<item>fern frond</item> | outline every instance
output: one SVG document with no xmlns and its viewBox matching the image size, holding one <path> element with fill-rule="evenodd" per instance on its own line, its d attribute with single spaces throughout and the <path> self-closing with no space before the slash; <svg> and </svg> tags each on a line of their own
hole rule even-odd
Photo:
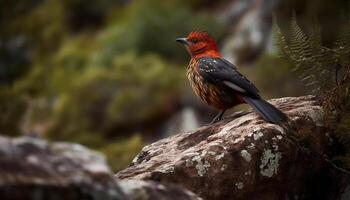
<svg viewBox="0 0 350 200">
<path fill-rule="evenodd" d="M 288 46 L 286 38 L 283 34 L 279 26 L 278 27 L 277 19 L 275 15 L 273 15 L 272 35 L 272 38 L 275 50 L 276 51 L 278 56 L 281 57 L 289 58 L 290 54 L 289 46 Z"/>
<path fill-rule="evenodd" d="M 289 31 L 289 36 L 290 40 L 288 41 L 291 52 L 293 56 L 296 61 L 303 61 L 303 59 L 307 58 L 312 56 L 312 50 L 309 39 L 299 26 L 295 15 L 294 14 L 290 24 Z"/>
<path fill-rule="evenodd" d="M 313 24 L 310 34 L 306 35 L 297 22 L 295 14 L 292 19 L 288 30 L 288 34 L 284 34 L 278 29 L 276 36 L 281 38 L 276 40 L 280 46 L 281 52 L 292 61 L 295 65 L 294 71 L 305 85 L 311 88 L 313 93 L 317 94 L 322 98 L 325 111 L 326 123 L 332 127 L 338 127 L 335 131 L 338 142 L 346 149 L 346 153 L 343 157 L 346 161 L 347 168 L 350 169 L 350 19 L 341 26 L 337 39 L 332 47 L 326 47 L 322 45 L 321 29 L 317 22 Z"/>
<path fill-rule="evenodd" d="M 322 52 L 321 48 L 322 44 L 321 31 L 321 27 L 317 21 L 318 20 L 314 19 L 311 28 L 310 40 L 310 44 L 312 48 L 313 57 L 317 58 L 321 56 Z"/>
</svg>

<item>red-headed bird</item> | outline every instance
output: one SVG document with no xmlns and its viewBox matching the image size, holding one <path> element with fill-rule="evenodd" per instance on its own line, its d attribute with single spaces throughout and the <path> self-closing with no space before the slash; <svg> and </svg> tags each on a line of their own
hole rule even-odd
<svg viewBox="0 0 350 200">
<path fill-rule="evenodd" d="M 245 103 L 249 104 L 264 120 L 271 123 L 278 124 L 287 119 L 286 115 L 265 100 L 261 98 L 257 89 L 248 79 L 238 72 L 237 67 L 232 64 L 228 61 L 221 57 L 214 39 L 207 32 L 192 32 L 185 38 L 178 38 L 176 41 L 184 44 L 191 57 L 188 67 L 187 76 L 193 89 L 198 96 L 209 105 L 222 111 L 215 117 L 211 123 L 214 123 L 221 120 L 226 110 L 240 104 Z"/>
</svg>

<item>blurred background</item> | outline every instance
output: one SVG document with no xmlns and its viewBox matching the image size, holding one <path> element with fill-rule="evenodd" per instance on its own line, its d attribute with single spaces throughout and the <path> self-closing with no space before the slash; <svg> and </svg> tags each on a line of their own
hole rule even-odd
<svg viewBox="0 0 350 200">
<path fill-rule="evenodd" d="M 189 58 L 184 47 L 175 42 L 175 38 L 186 36 L 191 30 L 205 30 L 216 38 L 223 56 L 238 66 L 240 71 L 256 84 L 265 98 L 302 95 L 309 93 L 291 70 L 294 66 L 286 60 L 279 58 L 274 46 L 273 27 L 272 19 L 274 14 L 279 26 L 288 34 L 288 26 L 294 12 L 299 23 L 307 33 L 310 24 L 319 24 L 322 29 L 323 42 L 330 43 L 334 40 L 339 26 L 347 17 L 349 5 L 348 0 L 220 0 L 216 1 L 206 0 L 27 0 L 0 0 L 0 134 L 13 136 L 28 135 L 45 138 L 50 140 L 76 142 L 87 146 L 105 154 L 114 172 L 126 167 L 141 148 L 148 143 L 179 132 L 192 130 L 210 121 L 216 112 L 202 103 L 192 92 L 186 78 L 186 68 Z"/>
</svg>

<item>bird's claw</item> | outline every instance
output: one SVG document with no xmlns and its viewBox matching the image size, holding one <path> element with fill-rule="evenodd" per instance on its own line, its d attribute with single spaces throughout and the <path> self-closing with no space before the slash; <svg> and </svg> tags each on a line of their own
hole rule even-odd
<svg viewBox="0 0 350 200">
<path fill-rule="evenodd" d="M 212 125 L 218 122 L 223 118 L 217 116 L 215 117 L 214 118 L 209 124 L 206 125 Z"/>
</svg>

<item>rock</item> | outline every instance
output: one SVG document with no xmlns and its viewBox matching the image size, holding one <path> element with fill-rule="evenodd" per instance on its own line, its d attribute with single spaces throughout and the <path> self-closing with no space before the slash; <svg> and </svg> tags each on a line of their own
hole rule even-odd
<svg viewBox="0 0 350 200">
<path fill-rule="evenodd" d="M 111 176 L 111 172 L 106 164 L 103 156 L 80 145 L 60 142 L 50 144 L 43 140 L 30 137 L 23 137 L 12 139 L 0 137 L 0 192 L 2 195 L 2 199 L 65 199 L 69 200 L 76 199 L 125 199 L 113 178 Z"/>
<path fill-rule="evenodd" d="M 164 185 L 153 181 L 131 180 L 120 181 L 120 185 L 122 189 L 131 199 L 136 200 L 180 200 L 178 199 L 185 200 L 202 200 L 191 192 L 184 189 L 178 186 L 171 184 Z"/>
<path fill-rule="evenodd" d="M 121 181 L 114 179 L 113 175 L 106 163 L 103 156 L 80 145 L 76 144 L 62 142 L 50 143 L 37 138 L 27 137 L 23 137 L 12 139 L 0 137 L 0 189 L 1 199 L 22 200 L 55 200 L 59 199 L 70 200 L 80 200 L 84 199 L 97 200 L 128 200 L 151 199 L 147 197 L 161 197 L 165 200 L 173 200 L 178 196 L 183 197 L 183 199 L 194 200 L 200 199 L 192 193 L 177 186 L 159 184 L 151 182 L 139 181 Z M 142 191 L 143 197 L 135 196 L 132 191 Z M 176 195 L 174 198 L 169 195 Z"/>
<path fill-rule="evenodd" d="M 182 133 L 159 141 L 144 147 L 129 167 L 117 173 L 116 177 L 123 180 L 134 179 L 157 181 L 163 183 L 173 183 L 178 184 L 192 191 L 204 199 L 258 199 L 262 200 L 297 199 L 340 199 L 341 193 L 347 191 L 344 185 L 349 185 L 349 175 L 334 167 L 323 155 L 328 153 L 331 139 L 324 121 L 324 112 L 318 99 L 312 96 L 303 97 L 290 97 L 272 100 L 271 102 L 287 114 L 290 119 L 287 123 L 281 126 L 264 122 L 258 115 L 251 111 L 237 113 L 230 116 L 218 123 L 211 126 L 206 126 L 192 132 Z"/>
</svg>

